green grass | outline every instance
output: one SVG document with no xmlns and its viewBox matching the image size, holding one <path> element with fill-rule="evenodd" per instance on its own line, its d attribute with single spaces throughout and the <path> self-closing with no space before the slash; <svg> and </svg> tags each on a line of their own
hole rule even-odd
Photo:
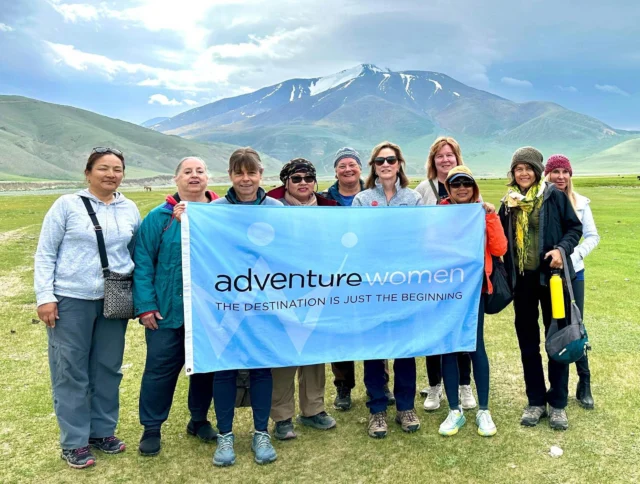
<svg viewBox="0 0 640 484">
<path fill-rule="evenodd" d="M 0 226 L 0 372 L 3 377 L 0 386 L 0 482 L 199 482 L 224 481 L 233 482 L 495 482 L 575 483 L 632 482 L 640 480 L 640 395 L 638 389 L 640 334 L 638 319 L 640 312 L 640 189 L 614 179 L 575 179 L 579 191 L 590 198 L 602 242 L 587 259 L 586 322 L 594 349 L 590 356 L 596 407 L 592 412 L 581 409 L 573 399 L 576 377 L 572 368 L 568 412 L 571 428 L 565 433 L 551 431 L 546 421 L 536 428 L 522 428 L 518 422 L 526 398 L 511 308 L 487 320 L 485 337 L 491 365 L 491 408 L 499 433 L 489 440 L 475 434 L 474 411 L 468 412 L 469 421 L 456 437 L 444 438 L 436 433 L 447 412 L 444 407 L 430 415 L 422 411 L 422 399 L 415 398 L 423 428 L 417 434 L 405 435 L 392 422 L 390 435 L 380 442 L 366 436 L 366 412 L 361 363 L 357 368 L 358 382 L 354 394 L 354 408 L 345 414 L 329 409 L 338 421 L 338 428 L 327 433 L 297 427 L 299 438 L 290 442 L 275 442 L 279 461 L 263 468 L 253 463 L 250 450 L 251 412 L 240 408 L 235 423 L 237 464 L 227 469 L 214 468 L 211 463 L 214 447 L 187 437 L 187 378 L 181 375 L 170 418 L 163 428 L 163 452 L 155 458 L 141 458 L 136 450 L 141 431 L 138 419 L 138 395 L 145 354 L 143 329 L 136 323 L 129 324 L 121 390 L 121 411 L 118 435 L 128 443 L 128 451 L 115 457 L 99 454 L 97 467 L 83 471 L 70 470 L 58 456 L 58 428 L 52 409 L 44 325 L 31 323 L 36 316 L 32 286 L 33 256 L 43 215 L 58 195 L 34 195 L 0 198 Z M 143 214 L 162 201 L 164 192 L 126 192 L 139 206 Z M 504 180 L 480 181 L 484 198 L 497 203 L 504 192 Z M 326 402 L 329 408 L 334 396 L 330 370 L 327 366 Z M 418 359 L 418 389 L 426 384 L 424 359 Z M 565 450 L 562 457 L 554 460 L 547 453 L 553 444 Z"/>
</svg>

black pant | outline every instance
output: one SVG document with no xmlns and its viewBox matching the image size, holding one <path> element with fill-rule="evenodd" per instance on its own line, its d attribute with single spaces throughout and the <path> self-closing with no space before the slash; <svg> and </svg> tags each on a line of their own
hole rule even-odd
<svg viewBox="0 0 640 484">
<path fill-rule="evenodd" d="M 334 375 L 334 385 L 337 387 L 344 386 L 352 390 L 355 386 L 355 363 L 352 361 L 343 361 L 330 364 Z M 388 384 L 389 378 L 388 361 L 384 359 L 385 363 L 385 384 Z"/>
<path fill-rule="evenodd" d="M 574 280 L 572 285 L 576 304 L 578 306 L 584 322 L 584 300 L 585 296 L 584 285 L 585 280 Z M 576 367 L 577 373 L 580 378 L 590 378 L 590 372 L 587 353 L 580 359 L 576 363 Z"/>
<path fill-rule="evenodd" d="M 567 404 L 568 390 L 568 366 L 548 358 L 548 370 L 550 387 L 547 393 L 540 349 L 539 304 L 542 309 L 542 317 L 546 335 L 551 323 L 551 300 L 549 287 L 540 285 L 540 271 L 535 271 L 527 271 L 517 276 L 514 295 L 515 327 L 520 349 L 527 395 L 529 404 L 533 406 L 542 406 L 547 403 L 556 408 L 565 408 Z"/>
<path fill-rule="evenodd" d="M 416 389 L 416 369 L 415 358 L 400 358 L 394 360 L 394 393 L 396 400 L 396 407 L 398 411 L 404 411 L 413 409 L 414 405 Z M 386 367 L 387 360 L 369 360 L 364 362 L 364 382 L 367 390 L 371 397 L 366 404 L 372 414 L 378 413 L 386 410 L 388 399 L 384 391 L 384 387 L 388 382 L 388 370 Z"/>
<path fill-rule="evenodd" d="M 153 330 L 145 329 L 145 336 L 147 347 L 146 362 L 141 385 L 139 405 L 140 423 L 147 429 L 160 429 L 162 424 L 167 420 L 171 407 L 177 380 L 185 361 L 184 348 L 184 326 L 174 329 L 168 328 Z M 189 378 L 189 386 L 188 405 L 192 420 L 197 421 L 207 420 L 207 414 L 211 404 L 213 395 L 213 379 L 214 373 L 193 374 Z"/>
<path fill-rule="evenodd" d="M 426 356 L 426 368 L 429 386 L 436 386 L 442 382 L 442 355 Z M 460 376 L 459 385 L 470 385 L 471 381 L 471 360 L 468 353 L 458 353 L 457 356 L 459 375 Z"/>
</svg>

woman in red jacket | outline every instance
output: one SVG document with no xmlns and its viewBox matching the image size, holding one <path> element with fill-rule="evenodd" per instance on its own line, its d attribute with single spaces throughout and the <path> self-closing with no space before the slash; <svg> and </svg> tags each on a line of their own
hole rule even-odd
<svg viewBox="0 0 640 484">
<path fill-rule="evenodd" d="M 476 417 L 479 435 L 487 437 L 493 436 L 497 431 L 488 408 L 489 386 L 489 363 L 484 343 L 484 298 L 481 296 L 478 315 L 476 351 L 470 353 L 473 369 L 473 374 L 478 394 L 479 408 Z M 458 388 L 459 376 L 457 353 L 443 355 L 442 362 L 443 379 L 446 393 L 450 408 L 449 414 L 446 419 L 440 426 L 439 433 L 445 436 L 450 436 L 456 434 L 466 421 L 463 411 L 459 404 Z M 507 241 L 501 223 L 494 206 L 488 203 L 483 203 L 485 210 L 486 229 L 484 263 L 485 275 L 481 292 L 491 294 L 493 290 L 489 277 L 493 269 L 492 256 L 502 257 L 507 251 Z M 466 166 L 458 166 L 451 170 L 448 175 L 445 184 L 449 196 L 441 201 L 440 205 L 470 203 L 480 203 L 480 192 L 471 172 Z"/>
</svg>

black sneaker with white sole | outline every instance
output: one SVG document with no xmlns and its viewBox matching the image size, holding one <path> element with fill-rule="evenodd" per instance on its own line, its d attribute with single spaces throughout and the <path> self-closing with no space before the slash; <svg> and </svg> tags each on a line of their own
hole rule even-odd
<svg viewBox="0 0 640 484">
<path fill-rule="evenodd" d="M 73 449 L 62 449 L 61 458 L 66 461 L 69 466 L 76 469 L 81 469 L 93 466 L 96 462 L 96 457 L 91 453 L 89 446 Z"/>
</svg>

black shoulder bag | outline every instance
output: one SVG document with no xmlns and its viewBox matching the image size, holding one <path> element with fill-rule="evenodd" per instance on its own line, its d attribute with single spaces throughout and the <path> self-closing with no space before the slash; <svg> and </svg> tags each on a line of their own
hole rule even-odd
<svg viewBox="0 0 640 484">
<path fill-rule="evenodd" d="M 134 316 L 134 309 L 132 291 L 132 274 L 125 274 L 114 272 L 109 270 L 109 265 L 103 233 L 95 212 L 88 197 L 81 196 L 82 200 L 94 226 L 100 258 L 104 280 L 104 305 L 103 314 L 106 319 L 132 319 Z"/>
<path fill-rule="evenodd" d="M 507 307 L 513 301 L 513 294 L 514 282 L 507 272 L 505 265 L 501 258 L 492 255 L 492 261 L 493 269 L 489 279 L 494 291 L 490 294 L 484 294 L 485 299 L 484 304 L 484 310 L 486 314 L 497 314 Z M 511 218 L 509 215 L 509 234 L 511 230 Z"/>
</svg>

